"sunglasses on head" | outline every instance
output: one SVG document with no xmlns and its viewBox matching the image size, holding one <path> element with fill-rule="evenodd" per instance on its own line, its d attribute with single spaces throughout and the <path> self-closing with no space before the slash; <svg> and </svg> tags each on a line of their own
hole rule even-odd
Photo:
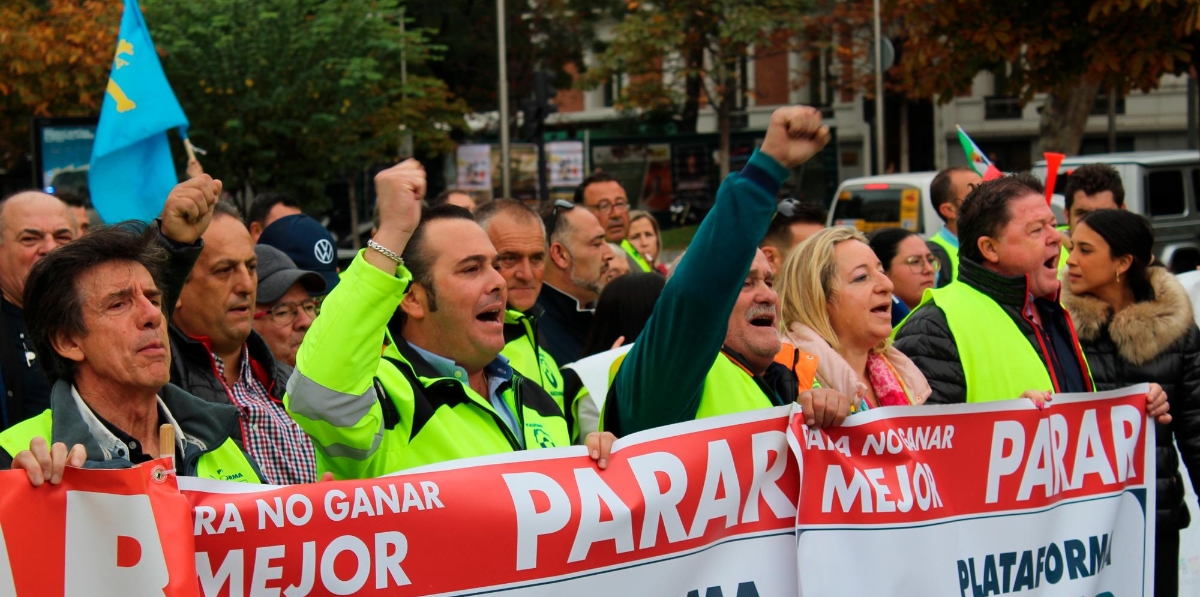
<svg viewBox="0 0 1200 597">
<path fill-rule="evenodd" d="M 553 208 L 550 215 L 549 221 L 545 222 L 546 234 L 548 239 L 553 236 L 555 230 L 556 230 L 559 219 L 559 210 L 570 210 L 576 207 L 575 203 L 561 199 L 553 201 Z"/>
</svg>

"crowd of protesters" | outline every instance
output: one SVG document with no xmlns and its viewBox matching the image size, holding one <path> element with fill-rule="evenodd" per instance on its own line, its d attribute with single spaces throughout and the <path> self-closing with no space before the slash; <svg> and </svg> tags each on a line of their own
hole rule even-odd
<svg viewBox="0 0 1200 597">
<path fill-rule="evenodd" d="M 877 230 L 868 237 L 849 227 L 826 228 L 822 209 L 776 196 L 793 170 L 817 154 L 830 138 L 817 110 L 792 106 L 775 111 L 761 146 L 742 170 L 723 181 L 712 209 L 668 278 L 658 221 L 649 213 L 634 211 L 620 181 L 600 171 L 580 184 L 572 201 L 558 200 L 537 210 L 507 198 L 479 204 L 467 193 L 451 191 L 427 200 L 424 167 L 410 159 L 376 175 L 377 210 L 373 237 L 346 269 L 338 272 L 334 237 L 286 194 L 260 194 L 244 216 L 222 197 L 222 184 L 200 171 L 173 190 L 156 222 L 92 226 L 87 210 L 38 191 L 11 195 L 0 206 L 0 461 L 27 471 L 33 485 L 59 482 L 64 466 L 123 467 L 174 453 L 180 475 L 277 485 L 376 476 L 457 458 L 584 444 L 602 469 L 616 437 L 677 422 L 799 402 L 808 426 L 837 426 L 853 413 L 881 407 L 1023 399 L 1045 407 L 1055 393 L 1099 391 L 1148 382 L 1146 413 L 1157 420 L 1157 594 L 1175 595 L 1179 531 L 1189 523 L 1176 444 L 1194 484 L 1200 480 L 1200 337 L 1187 291 L 1153 257 L 1154 232 L 1143 217 L 1123 210 L 1121 179 L 1107 166 L 1085 166 L 1072 174 L 1066 196 L 1069 230 L 1059 230 L 1039 180 L 1019 174 L 984 182 L 969 168 L 944 170 L 931 184 L 931 201 L 946 225 L 928 241 L 902 228 Z M 577 363 L 598 358 L 613 372 L 604 383 L 582 381 Z M 159 426 L 174 426 L 176 446 L 159 446 Z"/>
</svg>

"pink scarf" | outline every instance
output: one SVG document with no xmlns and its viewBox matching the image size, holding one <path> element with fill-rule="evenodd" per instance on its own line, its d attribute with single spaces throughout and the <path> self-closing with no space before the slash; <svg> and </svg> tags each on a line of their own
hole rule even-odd
<svg viewBox="0 0 1200 597">
<path fill-rule="evenodd" d="M 907 406 L 912 404 L 898 375 L 886 358 L 871 351 L 868 355 L 867 364 L 867 372 L 870 384 L 874 390 L 880 406 Z"/>
</svg>

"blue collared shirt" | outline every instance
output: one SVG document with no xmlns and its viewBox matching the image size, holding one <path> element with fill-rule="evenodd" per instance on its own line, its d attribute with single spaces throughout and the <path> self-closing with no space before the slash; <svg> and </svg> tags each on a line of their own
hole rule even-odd
<svg viewBox="0 0 1200 597">
<path fill-rule="evenodd" d="M 506 423 L 519 443 L 524 446 L 524 439 L 522 431 L 518 426 L 517 419 L 505 400 L 501 388 L 513 381 L 513 370 L 507 358 L 497 354 L 497 358 L 484 368 L 484 372 L 488 385 L 488 394 L 487 398 L 496 411 Z M 433 367 L 441 376 L 456 379 L 465 385 L 469 387 L 468 372 L 452 360 L 430 352 L 410 343 L 413 349 Z"/>
</svg>

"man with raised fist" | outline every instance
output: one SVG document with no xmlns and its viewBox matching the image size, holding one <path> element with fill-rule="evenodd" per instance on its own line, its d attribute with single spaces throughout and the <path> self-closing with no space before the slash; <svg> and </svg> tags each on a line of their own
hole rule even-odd
<svg viewBox="0 0 1200 597">
<path fill-rule="evenodd" d="M 461 458 L 572 444 L 562 409 L 542 388 L 515 372 L 500 352 L 505 344 L 503 331 L 507 291 L 506 282 L 496 267 L 498 255 L 487 235 L 465 209 L 447 204 L 420 213 L 426 185 L 424 168 L 410 159 L 376 175 L 378 231 L 345 272 L 341 282 L 326 298 L 297 355 L 297 370 L 288 383 L 286 405 L 293 417 L 310 436 L 316 450 L 319 471 L 330 471 L 338 478 L 369 478 L 417 466 Z M 606 467 L 612 435 L 594 434 L 587 439 L 593 457 Z M 390 340 L 380 356 L 380 340 Z"/>
<path fill-rule="evenodd" d="M 702 223 L 677 270 L 668 281 L 648 323 L 621 364 L 605 406 L 602 428 L 620 435 L 694 419 L 800 402 L 810 425 L 838 424 L 848 414 L 850 401 L 832 390 L 801 387 L 795 370 L 774 361 L 782 349 L 777 320 L 778 296 L 771 286 L 773 277 L 769 262 L 756 243 L 764 237 L 776 209 L 776 194 L 793 169 L 816 155 L 830 139 L 829 129 L 822 124 L 819 110 L 795 105 L 774 111 L 763 144 L 741 172 L 729 176 L 720 187 L 714 207 Z"/>
<path fill-rule="evenodd" d="M 0 465 L 25 470 L 34 485 L 60 482 L 64 466 L 127 467 L 173 453 L 179 475 L 258 483 L 262 474 L 233 436 L 238 425 L 237 408 L 211 404 L 169 383 L 172 355 L 166 326 L 183 282 L 194 262 L 222 187 L 204 174 L 176 186 L 168 197 L 159 229 L 138 230 L 131 224 L 106 227 L 51 252 L 34 265 L 24 289 L 24 304 L 30 339 L 52 388 L 48 409 L 0 434 Z M 175 428 L 175 446 L 160 445 L 159 427 L 168 424 Z"/>
</svg>

